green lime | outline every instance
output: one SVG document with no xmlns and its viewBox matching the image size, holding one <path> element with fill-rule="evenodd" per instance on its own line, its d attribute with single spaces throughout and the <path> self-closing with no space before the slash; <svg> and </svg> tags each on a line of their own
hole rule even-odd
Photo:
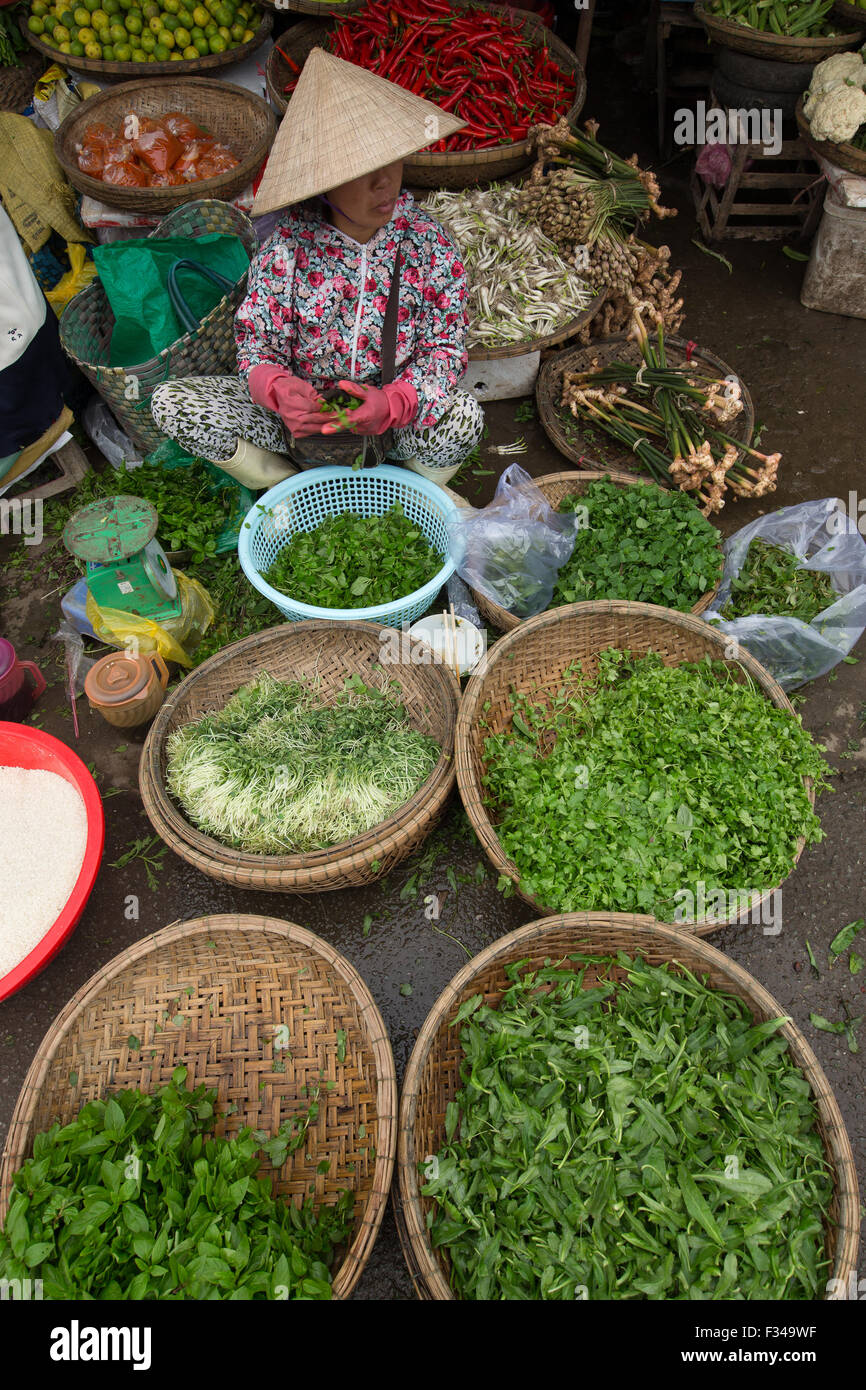
<svg viewBox="0 0 866 1390">
<path fill-rule="evenodd" d="M 139 41 L 141 50 L 148 54 L 152 54 L 156 46 L 156 37 L 148 30 L 141 34 Z"/>
<path fill-rule="evenodd" d="M 156 34 L 160 33 L 163 28 L 163 22 L 161 14 L 149 17 L 147 24 L 150 31 Z"/>
<path fill-rule="evenodd" d="M 65 25 L 59 24 L 53 29 L 53 37 L 56 43 L 62 46 L 63 43 L 68 43 L 71 39 L 71 34 L 69 29 Z"/>
<path fill-rule="evenodd" d="M 236 23 L 231 26 L 230 31 L 231 38 L 236 45 L 242 42 L 244 33 L 245 31 L 243 23 Z"/>
<path fill-rule="evenodd" d="M 184 59 L 189 61 L 198 59 L 201 55 L 197 47 L 193 45 L 188 45 L 183 50 L 182 55 Z"/>
<path fill-rule="evenodd" d="M 231 47 L 231 30 L 226 26 L 220 25 L 218 29 L 219 35 L 225 40 L 227 47 Z"/>
<path fill-rule="evenodd" d="M 149 56 L 144 50 L 137 48 L 132 50 L 132 61 L 136 63 L 144 63 L 148 61 Z"/>
<path fill-rule="evenodd" d="M 209 40 L 218 34 L 218 26 L 212 21 L 205 26 L 204 31 L 206 37 Z"/>
<path fill-rule="evenodd" d="M 157 42 L 154 52 L 155 59 L 159 62 L 167 62 L 170 58 L 170 50 L 167 46 L 160 42 Z"/>
<path fill-rule="evenodd" d="M 197 4 L 192 11 L 193 21 L 195 26 L 203 29 L 210 19 L 209 13 L 205 7 L 201 4 Z"/>
<path fill-rule="evenodd" d="M 189 31 L 183 27 L 179 27 L 174 31 L 175 35 L 176 46 L 181 49 L 187 47 L 191 42 L 191 37 Z"/>
<path fill-rule="evenodd" d="M 121 42 L 115 46 L 114 50 L 115 54 L 115 60 L 119 62 L 129 62 L 132 58 L 132 50 L 129 44 Z"/>
<path fill-rule="evenodd" d="M 60 51 L 65 54 L 71 54 L 71 43 L 65 42 L 60 44 Z"/>
<path fill-rule="evenodd" d="M 243 35 L 242 43 L 247 43 L 251 41 L 255 38 L 255 32 L 251 29 L 245 29 Z"/>
<path fill-rule="evenodd" d="M 165 13 L 163 16 L 163 29 L 169 32 L 173 33 L 181 27 L 177 16 L 171 13 Z"/>
<path fill-rule="evenodd" d="M 74 16 L 73 12 L 69 10 L 65 10 L 59 16 L 61 25 L 66 28 L 71 30 L 75 25 Z"/>
<path fill-rule="evenodd" d="M 49 6 L 45 0 L 33 0 L 31 11 L 32 15 L 41 18 L 48 14 L 49 10 Z"/>
<path fill-rule="evenodd" d="M 93 12 L 100 8 L 100 0 L 83 0 L 83 5 L 89 12 Z"/>
<path fill-rule="evenodd" d="M 58 22 L 57 17 L 53 14 L 49 13 L 44 18 L 44 27 L 46 34 L 52 33 Z"/>
<path fill-rule="evenodd" d="M 218 33 L 209 38 L 209 49 L 211 54 L 221 54 L 225 52 L 227 47 L 226 40 Z"/>
<path fill-rule="evenodd" d="M 141 35 L 143 31 L 143 21 L 140 15 L 133 13 L 129 13 L 126 17 L 124 24 L 126 31 L 130 34 L 137 36 Z"/>
<path fill-rule="evenodd" d="M 41 17 L 37 15 L 32 15 L 27 22 L 28 30 L 36 35 L 42 35 L 45 31 L 45 26 Z"/>
<path fill-rule="evenodd" d="M 115 61 L 115 48 L 109 44 L 103 46 L 102 55 L 104 61 Z"/>
<path fill-rule="evenodd" d="M 109 34 L 112 44 L 121 44 L 126 42 L 127 34 L 126 30 L 123 24 L 113 22 L 109 28 Z"/>
<path fill-rule="evenodd" d="M 74 10 L 73 15 L 74 23 L 79 27 L 85 27 L 90 25 L 90 14 L 88 10 L 82 6 L 80 6 Z"/>
<path fill-rule="evenodd" d="M 178 17 L 182 27 L 189 30 L 193 27 L 195 22 L 193 14 L 190 9 L 183 5 L 178 11 Z"/>
<path fill-rule="evenodd" d="M 120 0 L 102 0 L 101 7 L 104 12 L 111 17 L 118 15 L 122 12 L 120 2 Z"/>
<path fill-rule="evenodd" d="M 200 46 L 204 44 L 206 53 L 207 49 L 207 40 L 204 31 L 197 27 L 193 27 L 190 32 L 191 42 L 193 45 Z"/>
<path fill-rule="evenodd" d="M 77 41 L 72 41 L 70 44 L 70 52 L 72 56 L 79 57 L 84 56 L 84 45 Z"/>
<path fill-rule="evenodd" d="M 103 50 L 102 45 L 97 42 L 92 42 L 85 45 L 85 54 L 88 58 L 95 59 L 101 59 L 103 55 Z"/>
<path fill-rule="evenodd" d="M 97 41 L 97 34 L 92 28 L 84 26 L 77 30 L 77 41 L 85 45 L 91 42 Z"/>
<path fill-rule="evenodd" d="M 170 50 L 174 49 L 175 45 L 175 39 L 174 34 L 170 31 L 162 30 L 158 36 L 158 43 L 164 47 Z"/>
<path fill-rule="evenodd" d="M 162 0 L 162 6 L 163 12 L 175 15 L 177 14 L 180 8 L 180 0 Z"/>
<path fill-rule="evenodd" d="M 160 7 L 156 0 L 145 0 L 141 7 L 141 12 L 145 20 L 149 20 L 160 15 Z"/>
</svg>

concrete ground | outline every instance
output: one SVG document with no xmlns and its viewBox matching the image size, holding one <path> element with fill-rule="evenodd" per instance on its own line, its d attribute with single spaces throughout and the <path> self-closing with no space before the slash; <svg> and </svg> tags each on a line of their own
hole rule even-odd
<svg viewBox="0 0 866 1390">
<path fill-rule="evenodd" d="M 307 897 L 232 891 L 155 848 L 152 889 L 142 859 L 111 868 L 135 840 L 151 834 L 138 791 L 137 764 L 143 733 L 114 731 L 80 702 L 81 740 L 75 742 L 51 635 L 60 619 L 59 594 L 44 573 L 36 586 L 27 583 L 27 565 L 4 578 L 0 631 L 14 641 L 22 657 L 39 660 L 54 682 L 38 707 L 38 724 L 71 744 L 96 770 L 105 795 L 106 841 L 102 871 L 80 924 L 64 950 L 38 978 L 0 1007 L 0 1135 L 4 1133 L 34 1050 L 60 1009 L 93 972 L 136 940 L 176 920 L 216 912 L 262 912 L 299 922 L 334 944 L 359 969 L 383 1013 L 401 1076 L 419 1028 L 445 983 L 477 950 L 537 915 L 518 899 L 502 900 L 491 873 L 476 883 L 474 869 L 486 859 L 455 804 L 438 835 L 438 853 L 411 891 L 403 891 L 418 869 L 412 860 L 393 873 L 387 886 Z M 682 332 L 730 363 L 751 389 L 768 448 L 783 452 L 777 493 L 758 504 L 731 503 L 718 520 L 726 536 L 762 510 L 862 488 L 862 444 L 866 431 L 863 367 L 866 356 L 866 322 L 806 311 L 798 301 L 804 264 L 785 257 L 779 243 L 725 245 L 732 272 L 691 245 L 694 226 L 685 184 L 689 160 L 682 158 L 661 172 L 666 200 L 680 206 L 680 217 L 664 226 L 675 264 L 685 267 L 683 289 L 689 314 Z M 806 852 L 783 889 L 783 930 L 773 938 L 756 926 L 722 930 L 708 939 L 758 978 L 802 1029 L 830 1078 L 853 1143 L 862 1186 L 866 1187 L 866 1098 L 863 1083 L 864 1023 L 859 1054 L 850 1053 L 845 1037 L 816 1031 L 809 1021 L 810 1011 L 835 1019 L 866 1013 L 866 973 L 851 977 L 844 960 L 828 969 L 827 946 L 840 927 L 866 914 L 866 642 L 860 641 L 857 664 L 845 664 L 802 690 L 803 722 L 827 747 L 835 788 L 818 802 L 826 839 Z M 514 422 L 521 401 L 490 405 L 483 466 L 498 475 L 503 462 L 489 449 L 523 435 L 530 447 L 521 461 L 535 476 L 567 466 L 534 420 Z M 355 1298 L 410 1300 L 414 1295 L 389 1211 Z M 430 891 L 444 895 L 443 935 L 424 917 L 423 898 Z M 495 478 L 475 477 L 462 489 L 474 504 L 489 498 Z M 126 921 L 123 900 L 132 892 L 141 898 L 140 921 Z M 19 540 L 6 538 L 0 556 L 7 565 Z M 636 141 L 601 134 L 627 154 Z M 369 936 L 362 933 L 366 914 L 375 918 Z M 821 974 L 809 966 L 807 938 Z"/>
</svg>

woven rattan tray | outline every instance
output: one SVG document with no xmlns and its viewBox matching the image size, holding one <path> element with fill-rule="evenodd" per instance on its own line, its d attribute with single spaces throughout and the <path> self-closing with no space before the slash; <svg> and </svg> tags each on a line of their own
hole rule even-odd
<svg viewBox="0 0 866 1390">
<path fill-rule="evenodd" d="M 429 1156 L 437 1154 L 445 1141 L 446 1107 L 461 1087 L 459 1029 L 450 1026 L 462 1002 L 480 992 L 486 1005 L 497 1005 L 509 983 L 505 967 L 523 960 L 533 969 L 577 951 L 614 956 L 620 950 L 640 955 L 652 966 L 674 961 L 708 981 L 709 986 L 740 998 L 751 1011 L 756 1023 L 780 1017 L 786 1012 L 751 974 L 704 941 L 686 937 L 645 917 L 597 914 L 574 914 L 535 921 L 498 940 L 463 967 L 437 999 L 417 1038 L 403 1082 L 398 1137 L 398 1181 L 394 1190 L 401 1244 L 419 1299 L 448 1300 L 455 1298 L 449 1284 L 447 1256 L 431 1247 L 425 1219 L 433 1203 L 419 1194 L 418 1168 Z M 818 1126 L 835 1187 L 826 1233 L 826 1251 L 833 1264 L 834 1290 L 846 1290 L 856 1265 L 859 1223 L 858 1183 L 851 1147 L 839 1108 L 825 1074 L 800 1030 L 788 1019 L 778 1034 L 787 1041 L 790 1058 L 808 1081 L 818 1113 Z M 846 1297 L 838 1292 L 827 1297 Z"/>
<path fill-rule="evenodd" d="M 834 53 L 843 51 L 862 41 L 864 34 L 862 23 L 854 31 L 837 36 L 813 37 L 797 39 L 771 33 L 764 33 L 751 27 L 715 16 L 698 0 L 694 7 L 694 15 L 705 27 L 711 40 L 719 46 L 769 60 L 796 63 L 818 62 Z"/>
<path fill-rule="evenodd" d="M 561 407 L 563 373 L 589 371 L 596 362 L 601 368 L 616 360 L 639 364 L 642 359 L 637 344 L 626 335 L 617 335 L 582 348 L 569 348 L 548 358 L 543 364 L 536 383 L 536 402 L 542 427 L 557 450 L 572 462 L 594 469 L 611 467 L 636 478 L 635 456 L 631 450 L 599 429 L 589 429 Z M 695 349 L 689 358 L 687 342 L 675 337 L 666 337 L 665 342 L 668 364 L 673 367 L 682 367 L 691 362 L 709 367 L 722 379 L 732 377 L 739 382 L 743 410 L 730 425 L 731 435 L 747 444 L 751 442 L 755 421 L 752 398 L 745 384 L 727 364 L 703 348 Z"/>
<path fill-rule="evenodd" d="M 438 153 L 423 152 L 408 157 L 404 164 L 404 182 L 414 187 L 454 189 L 509 177 L 529 167 L 533 158 L 531 142 L 526 140 L 486 150 Z M 301 68 L 313 47 L 321 46 L 333 24 L 309 20 L 295 25 L 281 37 L 269 56 L 267 66 L 267 86 L 272 101 L 282 113 L 289 103 L 284 88 L 294 75 L 279 49 Z M 586 96 L 586 79 L 581 65 L 574 52 L 541 23 L 538 17 L 527 11 L 509 9 L 507 15 L 509 22 L 522 26 L 533 43 L 539 47 L 547 45 L 552 57 L 563 70 L 573 74 L 576 82 L 575 100 L 569 111 L 561 113 L 574 122 L 581 112 Z M 453 0 L 454 9 L 472 8 L 501 10 L 501 6 L 485 4 L 483 0 Z"/>
<path fill-rule="evenodd" d="M 167 212 L 186 202 L 207 198 L 230 200 L 249 185 L 267 157 L 277 131 L 277 120 L 267 103 L 244 88 L 212 78 L 157 78 L 112 86 L 75 107 L 57 130 L 54 140 L 55 155 L 70 183 L 79 191 L 110 206 L 140 212 Z M 113 185 L 83 173 L 78 167 L 76 152 L 89 125 L 101 122 L 118 129 L 127 113 L 158 120 L 171 111 L 182 111 L 208 134 L 230 147 L 240 162 L 235 169 L 213 178 L 169 188 L 127 188 Z"/>
<path fill-rule="evenodd" d="M 171 798 L 165 785 L 166 741 L 173 730 L 225 705 L 241 686 L 266 670 L 280 680 L 318 681 L 322 698 L 334 697 L 353 673 L 371 681 L 374 668 L 383 663 L 383 640 L 391 640 L 394 630 L 374 624 L 306 621 L 271 629 L 226 647 L 188 675 L 162 706 L 149 733 L 140 759 L 139 778 L 145 811 L 154 829 L 175 854 L 211 877 L 240 887 L 279 892 L 313 893 L 372 883 L 419 847 L 442 814 L 454 783 L 454 731 L 460 692 L 456 677 L 445 664 L 418 665 L 408 662 L 384 666 L 390 676 L 399 683 L 410 720 L 420 730 L 433 736 L 443 751 L 432 773 L 416 794 L 390 818 L 353 841 L 305 854 L 270 856 L 234 851 L 193 828 Z"/>
<path fill-rule="evenodd" d="M 276 1193 L 299 1202 L 311 1192 L 316 1203 L 333 1203 L 346 1187 L 357 1196 L 353 1240 L 334 1273 L 333 1296 L 346 1299 L 357 1283 L 378 1233 L 390 1185 L 396 1144 L 396 1076 L 386 1029 L 371 994 L 353 966 L 328 943 L 294 923 L 263 917 L 230 914 L 177 923 L 143 939 L 108 962 L 70 1000 L 47 1032 L 29 1069 L 15 1107 L 0 1171 L 0 1221 L 5 1214 L 13 1175 L 32 1151 L 34 1136 L 57 1120 L 67 1124 L 87 1101 L 124 1088 L 153 1089 L 168 1082 L 177 1065 L 188 1067 L 187 1086 L 204 1084 L 217 1090 L 218 1134 L 234 1134 L 245 1125 L 275 1134 L 282 1122 L 307 1105 L 307 1095 L 320 1090 L 320 1112 L 303 1145 L 274 1176 Z M 287 1028 L 290 1046 L 274 1047 L 276 1027 Z M 345 1033 L 345 1059 L 338 1056 L 338 1031 Z M 265 1162 L 261 1175 L 275 1172 Z M 328 1172 L 318 1171 L 327 1158 Z"/>
<path fill-rule="evenodd" d="M 591 483 L 606 478 L 617 486 L 624 487 L 635 485 L 655 486 L 651 479 L 635 477 L 625 473 L 586 470 L 578 473 L 570 472 L 559 472 L 532 479 L 555 510 L 565 497 L 583 494 Z M 477 589 L 471 588 L 473 599 L 484 620 L 500 631 L 508 632 L 520 626 L 521 619 L 486 596 Z M 712 590 L 703 595 L 690 611 L 696 616 L 711 606 L 718 589 L 718 583 Z"/>
<path fill-rule="evenodd" d="M 798 126 L 809 146 L 816 156 L 820 156 L 832 164 L 862 177 L 866 175 L 866 151 L 850 143 L 837 143 L 817 140 L 811 133 L 810 123 L 804 112 L 803 97 L 798 99 L 795 115 Z"/>
<path fill-rule="evenodd" d="M 510 881 L 526 902 L 545 913 L 551 908 L 521 889 L 518 867 L 503 852 L 483 789 L 484 740 L 509 728 L 513 710 L 510 695 L 531 693 L 536 701 L 560 692 L 566 670 L 578 660 L 588 676 L 596 672 L 598 655 L 610 647 L 630 651 L 636 658 L 651 651 L 660 655 L 666 666 L 698 661 L 706 656 L 726 663 L 737 679 L 751 678 L 773 704 L 795 716 L 791 703 L 767 670 L 740 645 L 735 661 L 727 637 L 697 617 L 654 605 L 616 601 L 596 601 L 566 606 L 529 618 L 495 644 L 471 678 L 462 698 L 457 724 L 456 743 L 457 780 L 460 796 L 472 826 L 497 874 Z M 678 926 L 688 934 L 705 935 L 727 924 L 718 917 Z M 752 916 L 780 885 L 776 883 L 750 901 Z M 792 872 L 805 846 L 800 839 L 791 868 Z M 814 792 L 809 778 L 804 782 L 813 806 Z"/>
<path fill-rule="evenodd" d="M 108 61 L 79 57 L 74 58 L 74 70 L 106 77 L 121 76 L 142 78 L 144 71 L 149 76 L 169 75 L 173 77 L 211 72 L 239 63 L 258 50 L 270 33 L 273 26 L 272 14 L 264 13 L 252 39 L 221 54 L 212 54 L 196 59 L 147 63 Z M 19 21 L 22 33 L 30 44 L 55 63 L 65 62 L 65 55 L 28 30 L 25 15 Z"/>
</svg>

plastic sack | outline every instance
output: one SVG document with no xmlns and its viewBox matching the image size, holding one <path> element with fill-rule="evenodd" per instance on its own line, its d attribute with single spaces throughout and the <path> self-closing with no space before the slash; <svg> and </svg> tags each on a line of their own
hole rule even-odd
<svg viewBox="0 0 866 1390">
<path fill-rule="evenodd" d="M 458 518 L 449 524 L 449 542 L 459 575 L 473 588 L 522 619 L 543 612 L 551 602 L 559 570 L 571 556 L 580 522 L 578 514 L 557 514 L 528 473 L 517 464 L 510 465 L 500 477 L 492 503 L 480 510 L 461 508 Z"/>
<path fill-rule="evenodd" d="M 215 618 L 215 609 L 208 593 L 198 581 L 173 569 L 181 599 L 182 609 L 178 617 L 167 619 L 162 626 L 150 618 L 112 608 L 100 608 L 88 592 L 86 603 L 86 616 L 98 638 L 109 645 L 119 649 L 133 645 L 137 652 L 146 653 L 156 651 L 165 659 L 186 667 L 192 667 L 192 655 Z"/>
<path fill-rule="evenodd" d="M 101 397 L 94 395 L 89 401 L 82 414 L 82 422 L 84 430 L 106 460 L 116 469 L 124 467 L 129 468 L 138 466 L 144 461 L 139 447 L 133 443 L 119 425 Z"/>
<path fill-rule="evenodd" d="M 825 498 L 785 508 L 761 517 L 739 531 L 724 544 L 725 569 L 714 605 L 702 615 L 703 619 L 747 648 L 772 674 L 784 690 L 793 689 L 828 672 L 848 654 L 866 628 L 866 542 L 839 499 Z M 730 621 L 721 619 L 721 611 L 730 597 L 732 582 L 744 565 L 749 546 L 756 537 L 795 554 L 807 569 L 827 571 L 840 598 L 807 624 L 796 618 L 755 614 Z"/>
<path fill-rule="evenodd" d="M 97 274 L 96 266 L 93 261 L 86 258 L 86 248 L 79 243 L 67 244 L 67 253 L 71 269 L 65 273 L 51 290 L 45 292 L 45 296 L 59 318 L 69 301 L 85 288 Z"/>
</svg>

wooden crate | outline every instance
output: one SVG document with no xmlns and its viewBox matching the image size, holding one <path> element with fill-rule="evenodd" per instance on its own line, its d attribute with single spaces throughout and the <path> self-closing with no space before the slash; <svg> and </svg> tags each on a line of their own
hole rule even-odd
<svg viewBox="0 0 866 1390">
<path fill-rule="evenodd" d="M 734 146 L 731 174 L 725 188 L 719 189 L 705 183 L 693 167 L 691 189 L 699 226 L 706 242 L 729 239 L 770 240 L 792 237 L 809 238 L 816 228 L 823 204 L 824 180 L 805 141 L 798 137 L 783 141 L 777 155 L 761 144 L 741 143 Z M 777 199 L 765 199 L 754 195 L 768 191 L 777 192 Z"/>
</svg>

